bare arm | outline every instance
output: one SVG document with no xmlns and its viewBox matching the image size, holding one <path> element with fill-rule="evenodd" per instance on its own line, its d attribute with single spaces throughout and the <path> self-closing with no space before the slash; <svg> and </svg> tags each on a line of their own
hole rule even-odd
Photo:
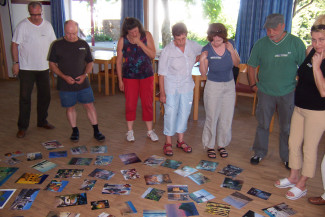
<svg viewBox="0 0 325 217">
<path fill-rule="evenodd" d="M 121 37 L 118 42 L 117 47 L 117 51 L 116 68 L 118 77 L 119 85 L 119 89 L 122 91 L 124 91 L 124 85 L 122 77 L 122 70 L 123 54 L 122 50 L 123 48 L 123 38 Z"/>
<path fill-rule="evenodd" d="M 76 83 L 75 79 L 74 79 L 70 76 L 68 76 L 64 74 L 63 73 L 58 67 L 56 63 L 50 61 L 49 64 L 50 70 L 56 74 L 58 76 L 65 80 L 68 84 L 72 85 L 72 84 Z"/>
<path fill-rule="evenodd" d="M 316 52 L 312 58 L 313 72 L 316 85 L 319 92 L 321 96 L 321 97 L 325 97 L 325 79 L 322 72 L 320 67 L 323 60 L 324 58 L 325 60 L 325 54 L 324 49 L 321 54 L 317 53 Z"/>
<path fill-rule="evenodd" d="M 11 45 L 11 50 L 12 54 L 13 62 L 19 62 L 19 52 L 18 48 L 19 44 L 17 44 L 14 42 L 12 42 Z M 19 63 L 14 63 L 12 67 L 12 71 L 14 76 L 17 76 L 19 72 Z"/>
<path fill-rule="evenodd" d="M 230 52 L 233 63 L 234 66 L 237 67 L 238 67 L 238 66 L 240 62 L 240 58 L 236 50 L 235 50 L 230 42 L 226 42 L 225 45 L 227 50 Z"/>
<path fill-rule="evenodd" d="M 153 38 L 150 32 L 146 32 L 147 44 L 146 46 L 144 43 L 139 39 L 141 38 L 137 38 L 135 41 L 135 42 L 144 52 L 144 53 L 148 55 L 150 59 L 151 59 L 155 58 L 156 54 L 156 51 Z"/>
<path fill-rule="evenodd" d="M 257 81 L 256 80 L 256 76 L 257 68 L 251 67 L 253 66 L 248 65 L 248 73 L 249 83 L 251 87 L 254 92 L 257 92 L 258 89 L 256 85 Z"/>
<path fill-rule="evenodd" d="M 165 104 L 166 102 L 166 97 L 164 85 L 164 77 L 163 75 L 159 75 L 159 82 L 160 98 L 160 102 Z"/>
<path fill-rule="evenodd" d="M 202 76 L 206 76 L 208 68 L 208 58 L 207 60 L 208 53 L 207 51 L 203 51 L 200 56 L 200 64 L 199 69 Z"/>
</svg>

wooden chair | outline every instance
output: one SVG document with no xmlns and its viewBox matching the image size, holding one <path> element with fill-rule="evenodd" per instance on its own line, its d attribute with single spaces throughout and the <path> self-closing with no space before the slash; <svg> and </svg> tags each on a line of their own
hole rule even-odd
<svg viewBox="0 0 325 217">
<path fill-rule="evenodd" d="M 248 80 L 248 68 L 247 64 L 239 64 L 239 72 L 236 83 L 236 99 L 238 95 L 239 96 L 244 96 L 253 98 L 252 113 L 252 115 L 255 115 L 255 111 L 257 100 L 257 96 L 256 92 L 252 91 Z"/>
<path fill-rule="evenodd" d="M 158 61 L 154 59 L 152 62 L 153 66 L 154 75 L 153 90 L 153 121 L 155 124 L 156 120 L 156 106 L 157 100 L 160 104 L 160 114 L 163 115 L 164 113 L 164 107 L 163 103 L 160 103 L 160 97 L 159 80 L 159 76 L 157 72 L 157 68 L 156 66 L 158 65 Z"/>
<path fill-rule="evenodd" d="M 110 80 L 111 78 L 112 95 L 115 95 L 115 83 L 117 83 L 118 77 L 117 78 L 116 63 L 116 56 L 113 56 L 111 62 L 111 69 L 108 70 L 108 75 Z M 98 87 L 101 87 L 101 77 L 104 77 L 105 75 L 104 69 L 103 71 L 101 68 L 101 64 L 99 64 L 98 81 Z"/>
</svg>

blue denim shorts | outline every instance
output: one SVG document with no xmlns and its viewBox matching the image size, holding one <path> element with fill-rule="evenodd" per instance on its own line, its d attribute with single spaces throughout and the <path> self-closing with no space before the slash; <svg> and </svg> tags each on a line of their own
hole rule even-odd
<svg viewBox="0 0 325 217">
<path fill-rule="evenodd" d="M 94 98 L 92 88 L 90 87 L 87 88 L 79 91 L 60 91 L 60 95 L 61 103 L 62 107 L 71 107 L 75 105 L 78 102 L 82 104 L 86 104 L 94 102 Z"/>
</svg>

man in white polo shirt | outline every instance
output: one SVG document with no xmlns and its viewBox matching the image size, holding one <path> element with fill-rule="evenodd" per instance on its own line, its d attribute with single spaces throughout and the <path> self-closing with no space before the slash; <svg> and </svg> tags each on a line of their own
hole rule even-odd
<svg viewBox="0 0 325 217">
<path fill-rule="evenodd" d="M 19 116 L 18 123 L 18 131 L 16 136 L 19 138 L 23 138 L 29 125 L 31 106 L 31 94 L 35 82 L 37 89 L 37 126 L 47 129 L 52 129 L 55 127 L 47 122 L 48 110 L 51 98 L 50 94 L 49 73 L 49 67 L 47 59 L 47 55 L 51 44 L 56 38 L 54 31 L 50 23 L 42 18 L 42 4 L 39 2 L 30 2 L 28 5 L 28 9 L 30 16 L 19 23 L 16 28 L 12 40 L 12 50 L 11 48 L 14 63 L 12 69 L 14 76 L 18 76 L 20 80 Z"/>
</svg>

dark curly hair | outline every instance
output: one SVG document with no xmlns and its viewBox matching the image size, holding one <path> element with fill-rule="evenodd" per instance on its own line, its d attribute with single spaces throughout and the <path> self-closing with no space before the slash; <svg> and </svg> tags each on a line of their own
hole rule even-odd
<svg viewBox="0 0 325 217">
<path fill-rule="evenodd" d="M 121 32 L 121 37 L 126 37 L 128 33 L 128 31 L 133 29 L 137 27 L 138 27 L 139 31 L 141 35 L 141 37 L 145 36 L 145 31 L 141 23 L 138 19 L 131 17 L 126 17 L 122 25 Z"/>
<path fill-rule="evenodd" d="M 224 43 L 228 41 L 227 36 L 227 30 L 225 26 L 223 24 L 219 23 L 212 23 L 211 25 L 210 23 L 207 33 L 207 39 L 210 43 L 211 42 L 213 41 L 213 37 L 218 36 L 222 38 Z"/>
</svg>

